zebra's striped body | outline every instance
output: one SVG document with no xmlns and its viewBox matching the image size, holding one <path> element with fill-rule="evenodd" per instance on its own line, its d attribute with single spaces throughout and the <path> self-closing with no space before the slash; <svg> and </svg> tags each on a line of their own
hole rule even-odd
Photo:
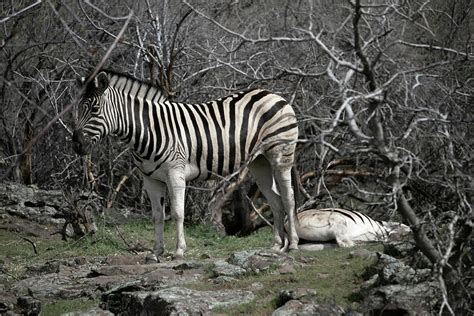
<svg viewBox="0 0 474 316">
<path fill-rule="evenodd" d="M 160 255 L 163 250 L 162 233 L 163 197 L 167 187 L 170 195 L 171 210 L 178 223 L 176 255 L 181 255 L 185 247 L 182 223 L 184 208 L 184 188 L 187 181 L 225 176 L 237 172 L 243 163 L 247 163 L 257 182 L 274 209 L 275 217 L 275 248 L 280 248 L 284 242 L 283 222 L 285 209 L 290 221 L 294 221 L 294 205 L 290 171 L 293 163 L 295 143 L 298 135 L 296 120 L 293 110 L 283 98 L 268 91 L 258 89 L 237 93 L 221 99 L 199 104 L 185 104 L 163 100 L 160 89 L 119 74 L 108 72 L 101 72 L 88 87 L 82 102 L 85 108 L 73 137 L 75 150 L 79 153 L 88 152 L 91 145 L 108 135 L 116 135 L 131 148 L 136 165 L 143 172 L 145 185 L 151 200 L 156 224 L 156 238 L 155 253 Z M 289 234 L 290 248 L 296 248 L 298 240 L 294 229 Z"/>
<path fill-rule="evenodd" d="M 391 222 L 377 221 L 362 213 L 357 211 L 337 208 L 329 208 L 325 209 L 310 209 L 297 213 L 296 231 L 300 239 L 313 242 L 325 242 L 335 240 L 338 246 L 343 247 L 348 247 L 353 246 L 355 242 L 378 241 L 385 241 L 396 235 L 400 236 L 410 232 L 409 227 L 403 224 L 395 222 Z"/>
</svg>

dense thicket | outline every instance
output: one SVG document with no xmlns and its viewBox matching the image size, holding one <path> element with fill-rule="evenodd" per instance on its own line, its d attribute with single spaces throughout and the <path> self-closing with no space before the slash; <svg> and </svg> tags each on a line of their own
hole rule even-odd
<svg viewBox="0 0 474 316">
<path fill-rule="evenodd" d="M 79 158 L 72 151 L 69 143 L 75 110 L 62 116 L 39 139 L 33 139 L 53 118 L 76 99 L 75 80 L 99 65 L 155 82 L 172 99 L 189 102 L 217 97 L 248 87 L 265 87 L 286 97 L 295 108 L 300 122 L 301 143 L 298 164 L 307 196 L 321 204 L 363 209 L 382 220 L 400 214 L 413 227 L 418 245 L 433 264 L 433 272 L 445 277 L 453 290 L 445 293 L 447 305 L 439 308 L 461 310 L 471 304 L 469 283 L 472 278 L 472 260 L 469 242 L 472 238 L 472 164 L 474 68 L 473 33 L 474 15 L 471 1 L 378 1 L 374 0 L 354 1 L 209 1 L 46 1 L 4 1 L 0 6 L 0 73 L 0 165 L 2 179 L 67 190 L 94 187 L 107 202 L 124 175 L 130 176 L 117 197 L 116 204 L 145 209 L 140 180 L 124 147 L 109 139 L 93 154 L 91 160 Z M 207 198 L 190 194 L 187 213 L 200 217 L 207 212 Z M 122 29 L 125 33 L 117 42 L 117 36 Z M 109 49 L 112 53 L 101 63 Z"/>
</svg>

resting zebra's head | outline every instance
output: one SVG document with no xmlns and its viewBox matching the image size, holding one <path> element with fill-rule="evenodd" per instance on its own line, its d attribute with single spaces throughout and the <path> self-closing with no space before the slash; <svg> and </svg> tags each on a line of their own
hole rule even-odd
<svg viewBox="0 0 474 316">
<path fill-rule="evenodd" d="M 114 129 L 114 117 L 108 95 L 109 89 L 109 80 L 105 72 L 100 72 L 96 77 L 88 82 L 84 92 L 79 103 L 79 118 L 73 134 L 73 149 L 77 154 L 84 155 L 90 152 L 92 146 L 97 143 Z"/>
<path fill-rule="evenodd" d="M 387 222 L 383 221 L 381 222 L 386 231 L 388 239 L 393 241 L 397 241 L 403 239 L 403 238 L 411 233 L 411 231 L 410 227 L 402 223 L 396 222 Z"/>
</svg>

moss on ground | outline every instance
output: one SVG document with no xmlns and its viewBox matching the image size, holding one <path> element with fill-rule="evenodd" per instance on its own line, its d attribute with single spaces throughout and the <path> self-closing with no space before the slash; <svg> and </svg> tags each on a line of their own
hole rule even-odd
<svg viewBox="0 0 474 316">
<path fill-rule="evenodd" d="M 49 303 L 43 304 L 41 311 L 40 316 L 54 316 L 61 315 L 65 313 L 76 311 L 85 311 L 93 308 L 97 306 L 98 302 L 94 300 L 82 299 L 72 299 L 68 300 L 59 300 Z"/>
</svg>

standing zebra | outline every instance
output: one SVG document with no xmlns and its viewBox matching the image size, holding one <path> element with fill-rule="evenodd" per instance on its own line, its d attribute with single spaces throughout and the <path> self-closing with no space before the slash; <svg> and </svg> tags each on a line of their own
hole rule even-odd
<svg viewBox="0 0 474 316">
<path fill-rule="evenodd" d="M 131 148 L 135 164 L 143 174 L 145 188 L 150 198 L 155 226 L 155 245 L 151 259 L 156 260 L 164 251 L 163 235 L 165 194 L 167 188 L 170 197 L 171 213 L 176 222 L 177 243 L 174 257 L 182 257 L 186 248 L 183 227 L 186 182 L 198 179 L 205 180 L 217 176 L 225 176 L 236 172 L 243 163 L 248 163 L 249 170 L 272 208 L 274 216 L 274 249 L 285 251 L 284 219 L 286 210 L 289 228 L 288 249 L 297 249 L 298 237 L 295 229 L 294 200 L 291 182 L 291 169 L 293 165 L 295 145 L 298 135 L 297 123 L 293 109 L 282 97 L 265 90 L 255 89 L 238 93 L 206 103 L 188 104 L 166 101 L 159 88 L 124 75 L 109 71 L 102 71 L 88 84 L 80 102 L 82 114 L 73 135 L 73 148 L 79 154 L 87 154 L 92 146 L 108 135 L 117 136 Z"/>
</svg>

